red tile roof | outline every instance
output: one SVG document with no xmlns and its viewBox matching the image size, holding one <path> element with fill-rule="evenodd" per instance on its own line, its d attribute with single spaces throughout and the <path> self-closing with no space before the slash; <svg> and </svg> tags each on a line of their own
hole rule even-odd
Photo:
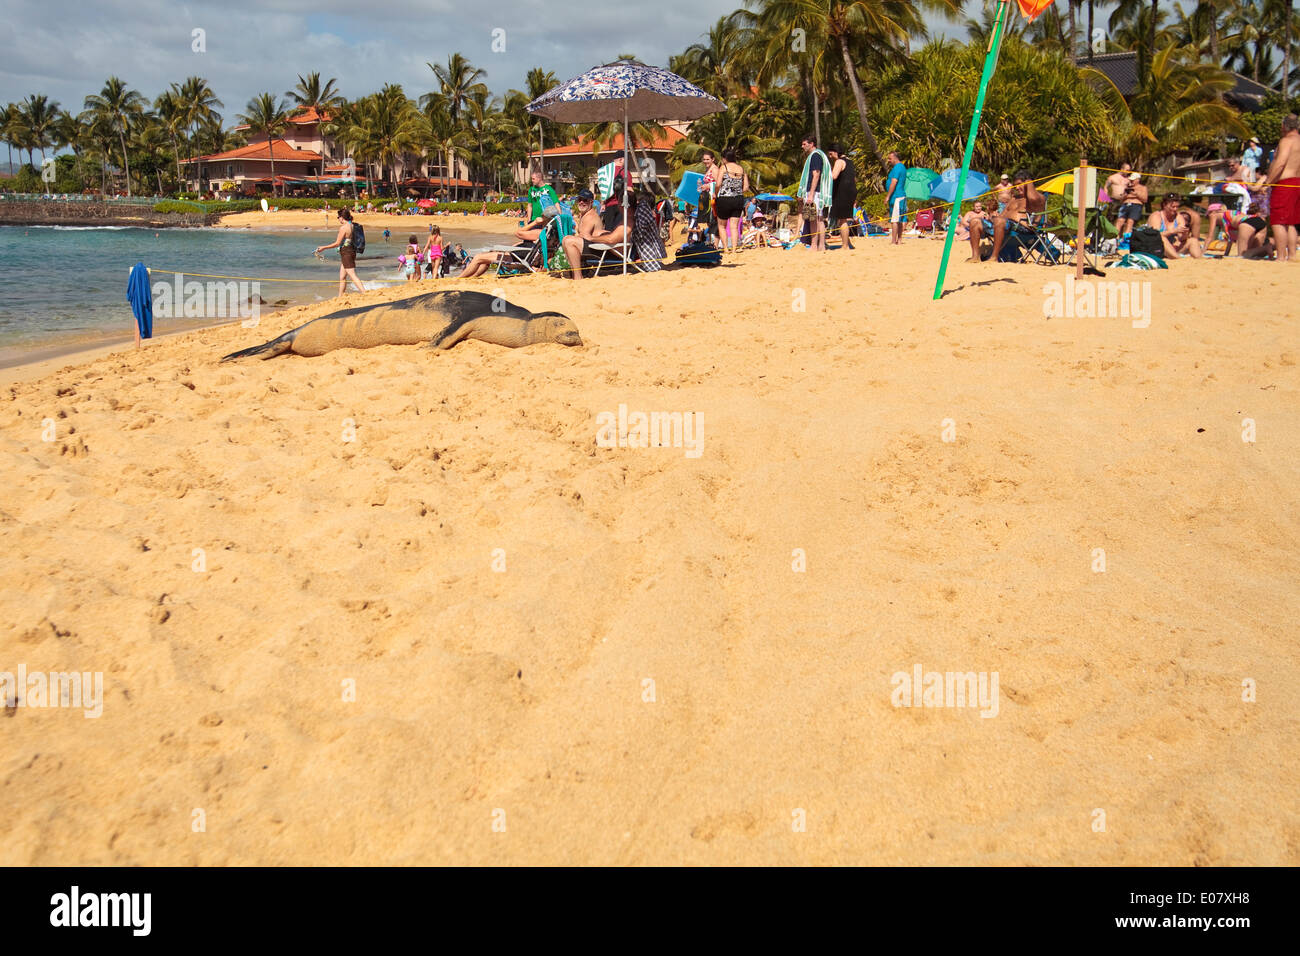
<svg viewBox="0 0 1300 956">
<path fill-rule="evenodd" d="M 686 138 L 683 134 L 671 128 L 665 128 L 664 133 L 649 144 L 637 143 L 638 150 L 671 150 L 675 144 Z M 545 149 L 545 156 L 592 154 L 593 140 L 584 138 L 571 145 Z M 620 132 L 614 137 L 613 142 L 600 149 L 601 153 L 622 152 L 624 148 L 623 136 Z M 530 152 L 530 158 L 539 157 L 538 151 Z"/>
<path fill-rule="evenodd" d="M 272 158 L 272 152 L 267 142 L 259 142 L 220 153 L 201 156 L 194 159 L 181 159 L 182 164 L 200 161 L 222 161 L 235 159 L 268 160 Z M 296 149 L 282 139 L 274 139 L 274 160 L 279 161 L 319 163 L 322 158 L 321 154 L 314 151 Z"/>
<path fill-rule="evenodd" d="M 332 117 L 328 112 L 322 113 L 315 107 L 298 107 L 296 112 L 290 114 L 288 118 L 289 122 L 296 124 L 310 124 L 329 121 Z"/>
</svg>

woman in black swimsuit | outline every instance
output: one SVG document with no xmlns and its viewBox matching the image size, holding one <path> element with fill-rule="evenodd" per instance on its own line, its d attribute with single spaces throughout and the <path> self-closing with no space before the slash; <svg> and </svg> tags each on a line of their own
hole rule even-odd
<svg viewBox="0 0 1300 956">
<path fill-rule="evenodd" d="M 726 250 L 731 253 L 738 249 L 741 237 L 741 225 L 745 203 L 745 194 L 750 189 L 747 173 L 737 161 L 737 152 L 730 148 L 723 151 L 723 161 L 718 169 L 719 181 L 714 206 Z"/>
<path fill-rule="evenodd" d="M 838 220 L 842 249 L 854 249 L 850 241 L 850 228 L 853 220 L 856 194 L 855 170 L 851 160 L 838 144 L 827 147 L 827 155 L 831 162 L 831 172 L 833 179 L 832 199 L 830 216 L 834 220 Z"/>
</svg>

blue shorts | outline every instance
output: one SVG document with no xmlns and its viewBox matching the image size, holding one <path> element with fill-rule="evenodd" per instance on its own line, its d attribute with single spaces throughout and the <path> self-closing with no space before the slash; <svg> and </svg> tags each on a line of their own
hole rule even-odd
<svg viewBox="0 0 1300 956">
<path fill-rule="evenodd" d="M 899 196 L 890 201 L 890 223 L 899 223 L 907 221 L 907 205 L 905 196 Z"/>
</svg>

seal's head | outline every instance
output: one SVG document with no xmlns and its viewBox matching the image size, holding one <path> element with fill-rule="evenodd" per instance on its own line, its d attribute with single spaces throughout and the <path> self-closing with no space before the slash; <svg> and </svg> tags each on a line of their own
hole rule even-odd
<svg viewBox="0 0 1300 956">
<path fill-rule="evenodd" d="M 534 321 L 542 318 L 545 322 L 545 340 L 554 342 L 567 346 L 579 346 L 583 344 L 578 329 L 571 319 L 557 312 L 541 312 L 534 315 Z"/>
</svg>

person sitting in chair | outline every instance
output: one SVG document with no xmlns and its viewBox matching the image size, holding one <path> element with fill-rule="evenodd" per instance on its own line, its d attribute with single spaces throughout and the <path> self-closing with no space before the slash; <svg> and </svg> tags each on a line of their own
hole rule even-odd
<svg viewBox="0 0 1300 956">
<path fill-rule="evenodd" d="M 532 185 L 529 190 L 530 210 L 530 221 L 514 233 L 516 239 L 522 242 L 534 242 L 540 237 L 549 219 L 545 214 L 548 209 L 558 204 L 558 198 L 551 186 L 545 184 L 544 175 L 540 170 L 534 170 L 531 174 Z"/>
<path fill-rule="evenodd" d="M 624 241 L 624 228 L 622 224 L 622 208 L 615 203 L 609 202 L 607 211 L 610 215 L 609 222 L 614 222 L 617 214 L 617 225 L 606 230 L 606 224 L 594 209 L 594 195 L 589 189 L 583 189 L 578 194 L 576 202 L 578 215 L 576 234 L 564 237 L 563 248 L 574 279 L 582 279 L 582 259 L 588 252 L 593 243 L 616 245 Z"/>
<path fill-rule="evenodd" d="M 1011 196 L 1004 211 L 994 218 L 993 249 L 991 261 L 998 261 L 1002 246 L 1008 232 L 1018 226 L 1028 226 L 1032 216 L 1043 213 L 1046 207 L 1045 197 L 1037 190 L 1030 174 L 1024 170 L 1020 170 L 1014 175 Z"/>
</svg>

